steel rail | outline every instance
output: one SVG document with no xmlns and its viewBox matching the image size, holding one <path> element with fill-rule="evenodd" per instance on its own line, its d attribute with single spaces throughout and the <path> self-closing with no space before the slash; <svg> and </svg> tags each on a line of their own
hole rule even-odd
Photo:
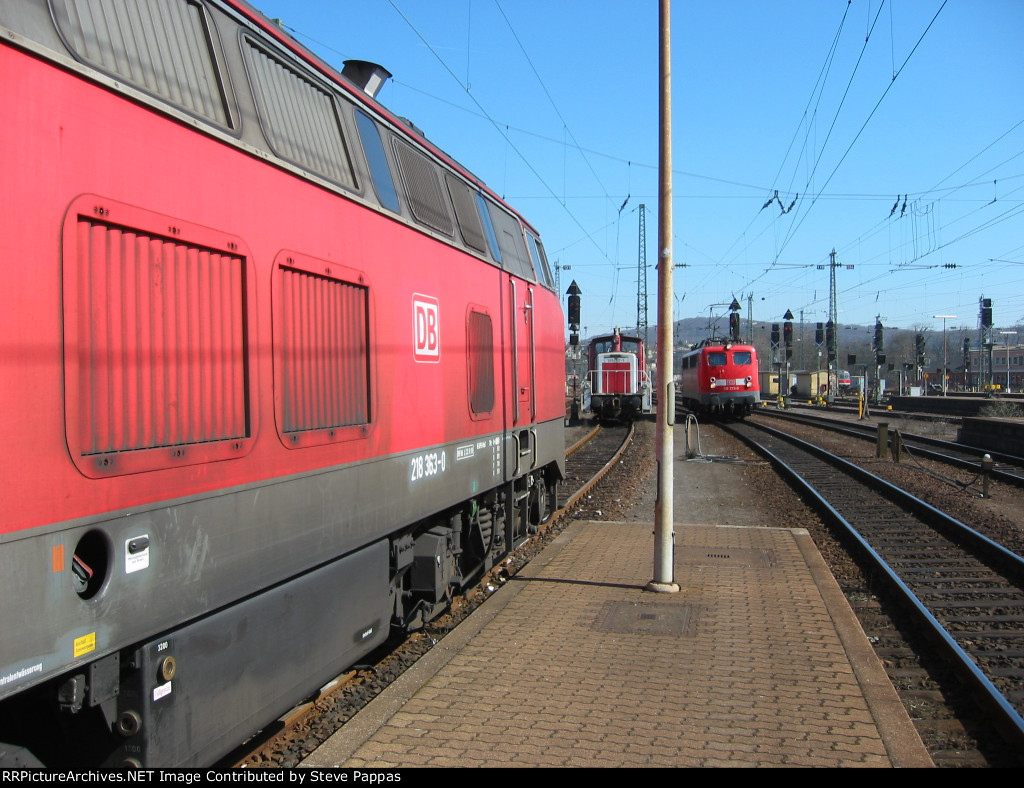
<svg viewBox="0 0 1024 788">
<path fill-rule="evenodd" d="M 566 458 L 570 457 L 593 439 L 600 433 L 602 429 L 601 425 L 597 425 L 592 429 L 593 430 L 571 446 L 566 451 Z"/>
<path fill-rule="evenodd" d="M 967 470 L 979 471 L 981 457 L 986 454 L 994 460 L 1015 467 L 1016 471 L 994 468 L 989 473 L 991 478 L 1019 487 L 1024 487 L 1024 458 L 1018 456 L 986 450 L 975 446 L 901 431 L 904 446 L 917 456 L 924 457 Z M 761 415 L 807 425 L 868 441 L 877 440 L 877 427 L 844 423 L 823 417 L 778 411 L 758 411 Z M 889 444 L 893 440 L 890 433 Z M 958 453 L 948 454 L 943 451 Z"/>
<path fill-rule="evenodd" d="M 634 424 L 630 424 L 622 442 L 611 458 L 586 482 L 549 518 L 548 522 L 554 522 L 567 514 L 583 495 L 590 491 L 608 472 L 617 462 L 631 441 L 635 430 Z M 595 437 L 601 429 L 597 428 L 592 433 L 576 444 L 567 452 L 567 456 Z"/>
<path fill-rule="evenodd" d="M 725 429 L 767 458 L 794 487 L 813 501 L 820 512 L 854 542 L 859 552 L 881 576 L 907 609 L 912 612 L 918 622 L 939 646 L 954 667 L 975 692 L 985 707 L 993 714 L 996 724 L 1008 741 L 1024 748 L 1024 719 L 914 592 L 855 527 L 818 491 L 777 454 L 746 433 L 745 429 L 757 429 L 781 439 L 851 475 L 861 481 L 882 490 L 885 497 L 905 499 L 907 506 L 945 520 L 947 524 L 974 544 L 986 547 L 1000 555 L 1000 561 L 1016 573 L 1024 572 L 1024 560 L 956 520 L 872 474 L 815 446 L 762 425 L 722 425 Z"/>
</svg>

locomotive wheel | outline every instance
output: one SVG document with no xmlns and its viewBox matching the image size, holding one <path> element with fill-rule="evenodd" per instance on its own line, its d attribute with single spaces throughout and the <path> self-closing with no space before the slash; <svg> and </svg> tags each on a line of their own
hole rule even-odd
<svg viewBox="0 0 1024 788">
<path fill-rule="evenodd" d="M 542 478 L 533 484 L 530 494 L 530 522 L 535 525 L 541 524 L 549 518 L 551 513 L 548 504 L 548 487 Z"/>
</svg>

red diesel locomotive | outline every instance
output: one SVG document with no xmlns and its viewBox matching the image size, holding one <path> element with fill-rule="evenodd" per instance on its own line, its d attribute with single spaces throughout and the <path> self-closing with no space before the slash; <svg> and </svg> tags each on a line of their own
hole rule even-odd
<svg viewBox="0 0 1024 788">
<path fill-rule="evenodd" d="M 591 340 L 588 350 L 588 371 L 584 392 L 584 410 L 590 410 L 597 420 L 606 422 L 629 421 L 639 415 L 653 413 L 652 387 L 642 338 L 636 336 L 622 335 L 617 328 L 612 334 L 596 337 Z"/>
<path fill-rule="evenodd" d="M 694 348 L 678 357 L 677 372 L 679 383 L 678 397 L 686 408 L 697 413 L 742 417 L 747 416 L 760 400 L 757 354 L 754 346 L 719 340 L 711 340 Z"/>
<path fill-rule="evenodd" d="M 207 766 L 385 640 L 391 627 L 416 628 L 445 609 L 453 592 L 488 569 L 549 516 L 564 469 L 564 333 L 558 295 L 537 232 L 481 182 L 376 102 L 369 87 L 382 73 L 354 61 L 339 75 L 241 0 L 0 0 L 0 78 L 5 98 L 0 134 L 3 283 L 0 293 L 3 505 L 0 514 L 0 764 Z"/>
</svg>

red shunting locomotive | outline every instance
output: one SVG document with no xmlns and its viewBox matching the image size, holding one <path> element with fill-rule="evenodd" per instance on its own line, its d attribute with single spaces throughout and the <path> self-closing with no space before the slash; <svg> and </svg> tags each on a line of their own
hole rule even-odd
<svg viewBox="0 0 1024 788">
<path fill-rule="evenodd" d="M 635 416 L 653 413 L 651 380 L 647 364 L 644 343 L 640 337 L 621 334 L 617 328 L 614 333 L 593 338 L 588 350 L 589 368 L 584 394 L 584 410 L 590 410 L 598 421 L 608 422 L 631 421 Z"/>
</svg>

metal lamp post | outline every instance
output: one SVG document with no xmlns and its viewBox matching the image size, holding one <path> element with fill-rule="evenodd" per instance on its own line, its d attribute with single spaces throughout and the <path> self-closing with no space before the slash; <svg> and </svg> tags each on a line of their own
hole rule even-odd
<svg viewBox="0 0 1024 788">
<path fill-rule="evenodd" d="M 934 319 L 943 319 L 943 357 L 942 380 L 942 395 L 946 397 L 947 391 L 947 375 L 946 373 L 948 361 L 946 327 L 946 319 L 956 319 L 957 315 L 933 315 Z"/>
</svg>

